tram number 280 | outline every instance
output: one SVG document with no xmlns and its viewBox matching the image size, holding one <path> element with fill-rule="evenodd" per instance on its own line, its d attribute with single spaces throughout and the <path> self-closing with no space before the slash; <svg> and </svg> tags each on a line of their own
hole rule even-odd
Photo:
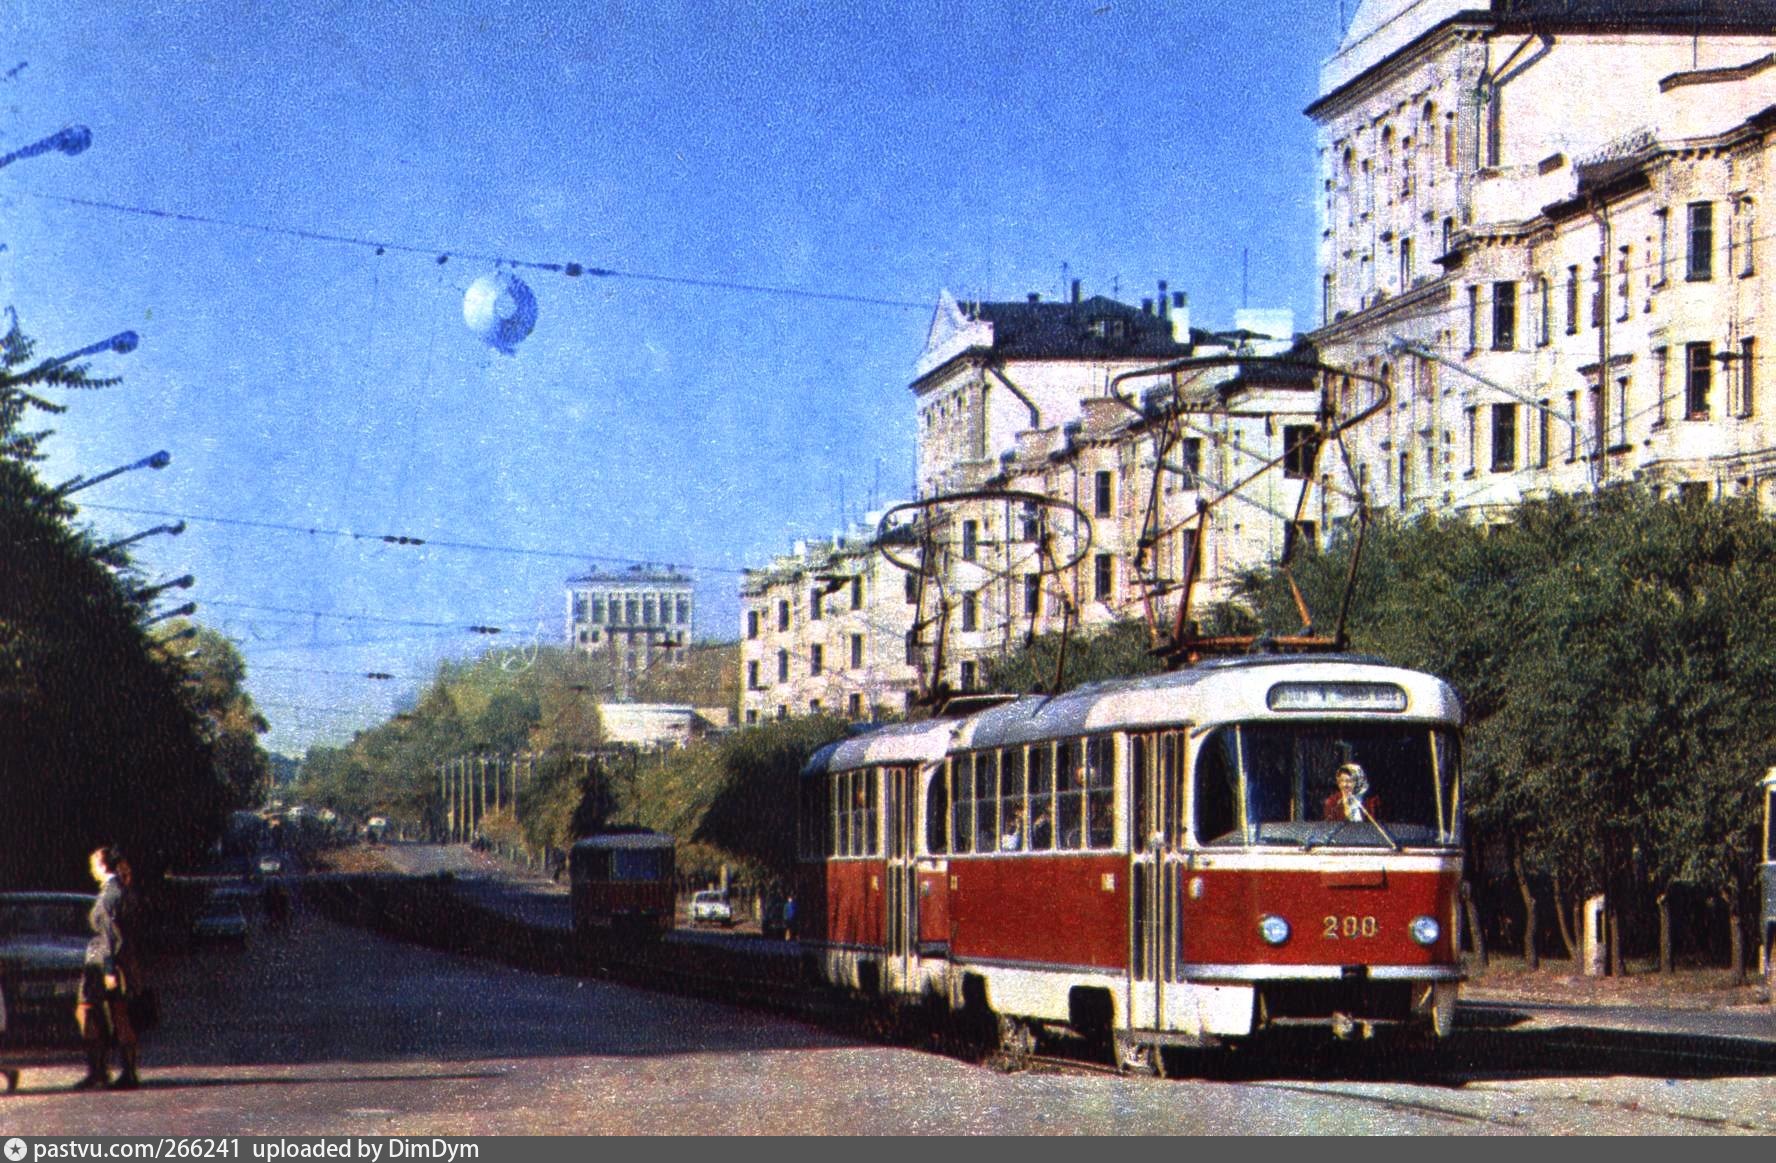
<svg viewBox="0 0 1776 1163">
<path fill-rule="evenodd" d="M 1341 916 L 1329 915 L 1323 918 L 1323 937 L 1328 940 L 1372 938 L 1378 934 L 1378 925 L 1375 916 L 1345 915 Z"/>
</svg>

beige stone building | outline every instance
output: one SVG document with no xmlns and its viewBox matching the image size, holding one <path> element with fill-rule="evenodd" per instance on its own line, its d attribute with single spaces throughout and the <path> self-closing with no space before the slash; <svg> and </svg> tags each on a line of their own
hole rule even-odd
<svg viewBox="0 0 1776 1163">
<path fill-rule="evenodd" d="M 632 674 L 660 661 L 681 661 L 692 639 L 695 605 L 692 579 L 672 569 L 636 566 L 620 571 L 595 571 L 569 579 L 567 586 L 567 636 L 570 649 L 608 656 L 615 675 Z"/>
<path fill-rule="evenodd" d="M 871 519 L 821 544 L 800 543 L 765 567 L 747 572 L 741 585 L 741 720 L 745 725 L 792 715 L 828 713 L 864 720 L 906 710 L 917 678 L 906 647 L 915 610 L 904 573 L 875 549 L 876 520 Z"/>
<path fill-rule="evenodd" d="M 1770 136 L 1776 125 L 1776 5 L 1766 0 L 1493 0 L 1364 0 L 1321 78 L 1321 97 L 1307 110 L 1321 130 L 1321 327 L 1311 336 L 1326 363 L 1360 369 L 1390 385 L 1390 406 L 1350 441 L 1371 502 L 1404 511 L 1501 511 L 1527 496 L 1633 478 L 1708 496 L 1756 489 L 1768 502 L 1776 448 L 1763 333 L 1770 263 L 1761 207 L 1768 205 Z M 1374 393 L 1356 381 L 1334 384 L 1347 411 Z"/>
</svg>

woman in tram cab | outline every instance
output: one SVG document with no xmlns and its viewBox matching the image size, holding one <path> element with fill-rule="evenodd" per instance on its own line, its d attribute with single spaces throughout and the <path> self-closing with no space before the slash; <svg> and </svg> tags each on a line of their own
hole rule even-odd
<svg viewBox="0 0 1776 1163">
<path fill-rule="evenodd" d="M 1336 790 L 1324 800 L 1323 818 L 1329 821 L 1358 821 L 1378 818 L 1380 814 L 1380 798 L 1368 793 L 1369 786 L 1366 774 L 1361 766 L 1355 763 L 1345 763 L 1338 768 L 1335 774 Z"/>
</svg>

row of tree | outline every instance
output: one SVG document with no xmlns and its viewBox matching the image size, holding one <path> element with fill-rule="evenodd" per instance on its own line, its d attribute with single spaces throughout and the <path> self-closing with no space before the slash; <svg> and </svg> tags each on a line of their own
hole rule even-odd
<svg viewBox="0 0 1776 1163">
<path fill-rule="evenodd" d="M 1496 525 L 1448 519 L 1379 522 L 1365 536 L 1347 623 L 1353 648 L 1447 678 L 1461 694 L 1467 715 L 1465 788 L 1472 868 L 1485 912 L 1482 933 L 1513 937 L 1532 966 L 1545 948 L 1575 951 L 1579 902 L 1595 893 L 1605 896 L 1610 967 L 1619 974 L 1628 952 L 1653 954 L 1669 970 L 1678 945 L 1725 959 L 1742 976 L 1759 841 L 1757 781 L 1776 755 L 1776 524 L 1749 499 L 1710 501 L 1663 499 L 1643 487 L 1621 486 L 1590 495 L 1530 501 Z M 1273 570 L 1245 578 L 1240 604 L 1214 612 L 1222 625 L 1295 632 L 1301 624 L 1287 575 Z M 1291 571 L 1311 610 L 1336 616 L 1357 542 L 1347 535 L 1325 553 L 1296 562 Z"/>
<path fill-rule="evenodd" d="M 265 725 L 240 687 L 245 674 L 238 653 L 220 636 L 183 622 L 150 622 L 146 582 L 123 548 L 103 546 L 75 522 L 77 507 L 37 474 L 49 430 L 28 428 L 34 416 L 63 412 L 51 393 L 111 387 L 116 381 L 91 377 L 85 364 L 40 360 L 15 319 L 0 341 L 0 887 L 76 886 L 86 882 L 86 853 L 102 842 L 122 845 L 143 876 L 203 860 L 231 807 L 258 805 L 267 764 L 257 740 Z"/>
</svg>

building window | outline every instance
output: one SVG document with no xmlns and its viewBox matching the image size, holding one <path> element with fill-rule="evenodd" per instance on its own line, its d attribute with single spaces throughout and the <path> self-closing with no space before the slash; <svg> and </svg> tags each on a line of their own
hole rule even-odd
<svg viewBox="0 0 1776 1163">
<path fill-rule="evenodd" d="M 1630 311 L 1630 291 L 1631 247 L 1624 245 L 1619 248 L 1617 272 L 1617 288 L 1619 301 L 1617 321 L 1627 321 Z"/>
<path fill-rule="evenodd" d="M 1467 463 L 1465 475 L 1470 477 L 1475 474 L 1477 462 L 1477 410 L 1475 406 L 1467 406 L 1464 410 L 1465 425 L 1466 429 Z"/>
<path fill-rule="evenodd" d="M 1603 257 L 1593 258 L 1592 293 L 1590 309 L 1590 323 L 1593 328 L 1601 327 L 1604 319 L 1603 298 L 1605 290 L 1605 271 Z"/>
<path fill-rule="evenodd" d="M 1400 241 L 1399 255 L 1400 263 L 1400 289 L 1402 293 L 1411 289 L 1413 276 L 1413 240 L 1409 237 L 1402 237 Z"/>
<path fill-rule="evenodd" d="M 760 690 L 760 664 L 756 659 L 747 662 L 747 690 Z"/>
<path fill-rule="evenodd" d="M 1680 502 L 1687 504 L 1705 503 L 1709 500 L 1711 491 L 1709 483 L 1705 481 L 1689 481 L 1678 483 L 1678 495 Z"/>
<path fill-rule="evenodd" d="M 1410 463 L 1409 454 L 1405 452 L 1401 452 L 1398 457 L 1398 507 L 1401 513 L 1408 511 L 1409 495 Z"/>
<path fill-rule="evenodd" d="M 848 695 L 847 702 L 847 716 L 853 720 L 862 719 L 863 713 L 862 694 L 854 692 Z"/>
<path fill-rule="evenodd" d="M 638 624 L 638 603 L 636 599 L 632 598 L 626 598 L 624 603 L 625 609 L 625 620 L 627 624 L 633 625 Z"/>
<path fill-rule="evenodd" d="M 1036 503 L 1027 501 L 1023 503 L 1020 518 L 1020 528 L 1021 540 L 1025 542 L 1036 542 L 1039 538 L 1039 508 Z"/>
<path fill-rule="evenodd" d="M 649 626 L 656 624 L 656 612 L 655 599 L 651 594 L 643 598 L 643 609 L 642 624 Z"/>
<path fill-rule="evenodd" d="M 811 698 L 808 705 L 810 715 L 818 715 L 822 713 L 822 701 L 818 698 Z"/>
<path fill-rule="evenodd" d="M 1616 390 L 1614 404 L 1614 413 L 1611 426 L 1613 436 L 1612 447 L 1625 448 L 1627 444 L 1628 399 L 1630 383 L 1630 377 L 1619 377 L 1616 381 Z"/>
<path fill-rule="evenodd" d="M 905 641 L 906 651 L 905 657 L 907 665 L 916 665 L 920 660 L 920 646 L 918 630 L 907 632 Z"/>
<path fill-rule="evenodd" d="M 961 556 L 964 561 L 976 561 L 978 541 L 978 522 L 974 520 L 963 520 L 962 525 Z"/>
<path fill-rule="evenodd" d="M 1322 325 L 1330 324 L 1334 310 L 1334 280 L 1332 274 L 1324 274 L 1322 278 Z"/>
<path fill-rule="evenodd" d="M 1467 288 L 1467 351 L 1470 355 L 1479 349 L 1479 297 L 1480 291 L 1478 285 L 1470 284 Z"/>
<path fill-rule="evenodd" d="M 690 598 L 681 596 L 676 599 L 677 622 L 681 624 L 688 624 L 690 620 Z"/>
<path fill-rule="evenodd" d="M 1318 550 L 1317 533 L 1317 523 L 1313 521 L 1297 521 L 1291 520 L 1284 525 L 1284 541 L 1282 558 L 1285 562 L 1294 560 L 1297 550 L 1307 554 L 1312 554 Z"/>
<path fill-rule="evenodd" d="M 1755 401 L 1754 393 L 1755 383 L 1755 339 L 1745 337 L 1741 342 L 1739 365 L 1740 397 L 1740 416 L 1747 418 L 1753 416 Z"/>
<path fill-rule="evenodd" d="M 1113 512 L 1113 474 L 1109 471 L 1097 471 L 1094 478 L 1094 515 L 1101 517 L 1111 516 Z"/>
<path fill-rule="evenodd" d="M 1292 479 L 1305 479 L 1311 475 L 1317 454 L 1318 430 L 1315 425 L 1285 425 L 1283 430 L 1284 446 L 1283 464 L 1285 477 Z M 1200 459 L 1200 441 L 1192 452 Z"/>
<path fill-rule="evenodd" d="M 1496 473 L 1514 471 L 1517 463 L 1517 404 L 1493 404 L 1491 408 L 1492 416 L 1492 445 L 1491 470 Z"/>
<path fill-rule="evenodd" d="M 1738 270 L 1740 277 L 1749 277 L 1755 274 L 1756 213 L 1755 203 L 1750 199 L 1745 199 L 1740 204 L 1741 228 L 1741 243 Z"/>
<path fill-rule="evenodd" d="M 1699 202 L 1688 205 L 1688 247 L 1686 277 L 1689 281 L 1709 281 L 1712 277 L 1713 218 L 1713 205 L 1709 202 Z"/>
<path fill-rule="evenodd" d="M 787 650 L 779 649 L 777 653 L 777 673 L 779 682 L 786 682 L 789 677 L 789 656 Z"/>
<path fill-rule="evenodd" d="M 757 639 L 759 635 L 759 613 L 755 610 L 749 610 L 747 613 L 747 638 L 753 640 Z"/>
<path fill-rule="evenodd" d="M 824 649 L 822 644 L 812 644 L 809 649 L 809 670 L 810 676 L 818 676 L 823 673 L 824 657 Z"/>
<path fill-rule="evenodd" d="M 963 661 L 960 665 L 959 685 L 962 691 L 970 691 L 974 689 L 976 682 L 976 664 L 972 661 Z"/>
<path fill-rule="evenodd" d="M 1537 412 L 1537 467 L 1546 469 L 1550 461 L 1551 425 L 1552 415 L 1551 400 L 1543 399 Z"/>
<path fill-rule="evenodd" d="M 780 720 L 787 719 L 788 715 L 787 705 L 779 705 L 776 709 L 776 713 L 775 717 Z"/>
<path fill-rule="evenodd" d="M 823 619 L 824 592 L 822 587 L 817 586 L 810 589 L 809 602 L 809 617 L 811 621 L 819 621 Z"/>
<path fill-rule="evenodd" d="M 1515 335 L 1517 284 L 1513 281 L 1502 281 L 1493 283 L 1492 348 L 1496 351 L 1509 351 L 1515 348 Z"/>
<path fill-rule="evenodd" d="M 1568 269 L 1568 277 L 1566 291 L 1566 334 L 1577 334 L 1579 328 L 1578 319 L 1579 288 L 1578 283 L 1578 265 L 1570 265 Z"/>
<path fill-rule="evenodd" d="M 1549 346 L 1552 338 L 1552 315 L 1551 286 L 1546 276 L 1537 276 L 1536 291 L 1538 310 L 1538 329 L 1537 342 L 1538 346 Z"/>
<path fill-rule="evenodd" d="M 1033 617 L 1040 615 L 1041 597 L 1041 575 L 1037 573 L 1029 573 L 1024 575 L 1024 592 L 1023 611 L 1026 616 Z"/>
<path fill-rule="evenodd" d="M 965 632 L 972 632 L 978 630 L 978 599 L 976 593 L 963 594 L 961 610 L 961 629 Z"/>
<path fill-rule="evenodd" d="M 1179 441 L 1178 448 L 1179 454 L 1178 461 L 1181 488 L 1194 489 L 1198 487 L 1198 480 L 1201 470 L 1201 461 L 1202 439 L 1197 437 L 1188 437 Z"/>
<path fill-rule="evenodd" d="M 1094 565 L 1094 599 L 1105 603 L 1111 600 L 1113 583 L 1113 556 L 1106 553 L 1096 554 Z"/>
<path fill-rule="evenodd" d="M 856 610 L 862 609 L 864 604 L 864 592 L 863 577 L 859 575 L 852 578 L 850 583 L 851 597 L 851 609 Z"/>
<path fill-rule="evenodd" d="M 849 638 L 850 646 L 850 665 L 854 670 L 864 667 L 864 635 L 859 633 L 852 633 Z"/>
<path fill-rule="evenodd" d="M 1658 284 L 1663 285 L 1668 281 L 1670 220 L 1668 208 L 1662 207 L 1654 211 L 1657 235 L 1657 254 L 1656 267 Z"/>
<path fill-rule="evenodd" d="M 1709 416 L 1709 397 L 1712 381 L 1712 356 L 1711 345 L 1707 343 L 1693 343 L 1686 346 L 1687 364 L 1685 413 L 1688 420 L 1706 420 Z"/>
<path fill-rule="evenodd" d="M 592 607 L 592 622 L 597 623 L 603 623 L 605 620 L 605 612 L 606 608 L 605 599 L 601 596 L 593 598 Z"/>
<path fill-rule="evenodd" d="M 1452 252 L 1453 244 L 1454 218 L 1445 216 L 1442 223 L 1442 252 L 1446 256 Z"/>
<path fill-rule="evenodd" d="M 1669 352 L 1667 347 L 1657 347 L 1653 351 L 1655 374 L 1655 388 L 1657 395 L 1654 428 L 1663 427 L 1668 421 L 1669 373 Z"/>
<path fill-rule="evenodd" d="M 1567 463 L 1575 463 L 1578 458 L 1578 445 L 1579 427 L 1578 408 L 1577 401 L 1578 395 L 1576 391 L 1568 391 L 1567 396 L 1567 424 L 1569 444 Z"/>
<path fill-rule="evenodd" d="M 780 632 L 789 630 L 791 618 L 790 611 L 790 603 L 786 600 L 780 600 L 778 604 L 778 627 Z"/>
</svg>

